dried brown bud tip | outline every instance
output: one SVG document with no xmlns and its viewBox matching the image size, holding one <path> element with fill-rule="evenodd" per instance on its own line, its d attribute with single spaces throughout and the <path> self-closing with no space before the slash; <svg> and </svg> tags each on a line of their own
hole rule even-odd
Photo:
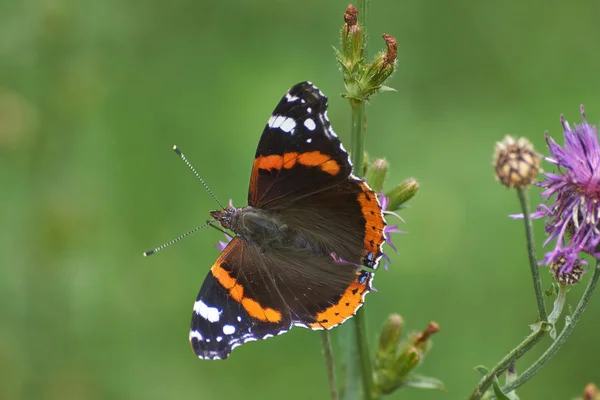
<svg viewBox="0 0 600 400">
<path fill-rule="evenodd" d="M 584 392 L 584 399 L 587 400 L 593 400 L 597 398 L 598 394 L 598 389 L 595 384 L 591 383 L 587 385 L 586 386 Z"/>
<path fill-rule="evenodd" d="M 382 36 L 386 43 L 387 49 L 386 57 L 382 67 L 382 69 L 388 65 L 394 63 L 397 57 L 397 42 L 395 38 L 391 35 L 387 34 L 383 34 Z"/>
<path fill-rule="evenodd" d="M 540 157 L 535 152 L 530 142 L 525 138 L 520 138 L 517 140 L 513 137 L 508 135 L 501 142 L 496 143 L 494 158 L 494 166 L 497 179 L 505 186 L 509 188 L 524 188 L 533 183 L 540 170 Z"/>
<path fill-rule="evenodd" d="M 419 344 L 427 341 L 431 335 L 435 334 L 435 333 L 439 332 L 439 324 L 433 321 L 431 321 L 426 329 L 418 335 L 416 339 L 415 344 Z"/>
<path fill-rule="evenodd" d="M 346 24 L 350 27 L 356 25 L 358 20 L 358 11 L 352 4 L 348 4 L 347 8 L 344 15 L 344 20 Z"/>
<path fill-rule="evenodd" d="M 551 263 L 550 267 L 552 276 L 559 284 L 567 286 L 572 286 L 580 282 L 582 276 L 584 272 L 583 268 L 581 264 L 575 264 L 570 272 L 561 272 L 561 270 L 564 265 L 566 261 L 566 258 L 561 256 L 556 262 Z"/>
</svg>

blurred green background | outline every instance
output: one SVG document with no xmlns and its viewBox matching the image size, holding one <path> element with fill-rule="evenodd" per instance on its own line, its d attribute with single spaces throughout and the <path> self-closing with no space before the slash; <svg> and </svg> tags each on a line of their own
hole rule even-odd
<svg viewBox="0 0 600 400">
<path fill-rule="evenodd" d="M 222 235 L 208 228 L 151 258 L 142 258 L 142 252 L 204 222 L 215 203 L 170 149 L 177 143 L 222 200 L 245 204 L 250 168 L 260 132 L 281 95 L 294 83 L 310 79 L 330 97 L 330 118 L 336 131 L 349 143 L 349 104 L 339 96 L 343 87 L 331 47 L 337 43 L 346 1 L 175 1 L 5 0 L 0 5 L 0 398 L 5 399 L 281 399 L 327 398 L 327 384 L 319 334 L 298 328 L 283 336 L 237 349 L 226 363 L 196 360 L 187 342 L 192 305 L 203 278 L 219 253 L 213 245 Z M 525 336 L 536 312 L 521 223 L 511 221 L 506 214 L 520 212 L 516 195 L 496 183 L 490 163 L 494 143 L 506 134 L 529 136 L 539 151 L 546 152 L 542 133 L 547 129 L 562 143 L 559 115 L 564 112 L 570 122 L 580 122 L 579 105 L 585 103 L 589 122 L 600 121 L 599 72 L 600 3 L 596 1 L 387 1 L 372 1 L 369 26 L 371 55 L 382 46 L 381 33 L 391 33 L 399 42 L 399 71 L 389 82 L 398 92 L 375 97 L 369 106 L 367 148 L 372 157 L 386 156 L 392 165 L 389 186 L 411 175 L 421 181 L 421 192 L 402 213 L 409 233 L 396 240 L 400 253 L 389 272 L 381 270 L 374 281 L 379 291 L 368 296 L 368 319 L 372 340 L 388 313 L 401 312 L 409 330 L 422 330 L 431 319 L 441 324 L 433 349 L 418 372 L 444 380 L 448 393 L 404 390 L 391 399 L 461 399 L 471 392 L 479 378 L 473 367 L 481 363 L 490 367 Z M 598 328 L 599 294 L 560 353 L 518 393 L 525 399 L 571 399 L 590 381 L 600 382 Z M 547 339 L 516 366 L 522 370 L 550 343 Z M 568 299 L 574 307 L 583 287 L 577 287 Z M 541 259 L 542 222 L 535 224 Z M 551 282 L 544 268 L 544 287 Z"/>
</svg>

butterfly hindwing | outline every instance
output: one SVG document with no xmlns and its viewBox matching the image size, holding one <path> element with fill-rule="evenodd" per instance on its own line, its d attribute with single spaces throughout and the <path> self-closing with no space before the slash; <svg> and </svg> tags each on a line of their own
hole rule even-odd
<svg viewBox="0 0 600 400">
<path fill-rule="evenodd" d="M 273 211 L 280 213 L 283 221 L 289 225 L 297 227 L 301 234 L 310 243 L 319 243 L 324 247 L 320 250 L 335 254 L 339 258 L 355 264 L 375 269 L 382 254 L 382 246 L 385 240 L 384 232 L 385 222 L 377 197 L 366 183 L 351 176 L 341 183 L 330 188 L 301 198 L 289 199 L 277 202 L 271 206 Z"/>
<path fill-rule="evenodd" d="M 361 270 L 354 265 L 339 261 L 327 256 L 316 256 L 305 250 L 275 249 L 262 255 L 258 247 L 248 245 L 236 237 L 229 244 L 212 268 L 205 280 L 195 303 L 189 338 L 191 346 L 198 357 L 205 359 L 225 359 L 235 347 L 247 342 L 267 338 L 287 332 L 292 324 L 311 329 L 328 329 L 341 323 L 353 315 L 363 303 L 364 297 L 371 288 L 372 274 Z"/>
<path fill-rule="evenodd" d="M 288 331 L 291 325 L 291 320 L 286 310 L 275 309 L 271 288 L 261 275 L 257 265 L 250 260 L 243 241 L 236 237 L 230 242 L 212 267 L 201 288 L 194 306 L 189 339 L 194 352 L 202 359 L 225 359 L 234 348 L 244 343 L 273 336 Z"/>
</svg>

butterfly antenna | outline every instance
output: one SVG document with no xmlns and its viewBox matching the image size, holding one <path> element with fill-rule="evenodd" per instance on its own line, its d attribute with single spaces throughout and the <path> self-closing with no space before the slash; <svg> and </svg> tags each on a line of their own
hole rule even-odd
<svg viewBox="0 0 600 400">
<path fill-rule="evenodd" d="M 222 209 L 225 209 L 221 203 L 214 194 L 192 165 L 187 159 L 185 156 L 176 145 L 174 147 L 173 145 L 173 150 L 177 153 L 190 169 L 201 183 L 202 183 L 205 188 Z"/>
<path fill-rule="evenodd" d="M 144 256 L 148 256 L 153 254 L 175 243 L 193 233 L 211 224 L 207 223 L 205 224 L 195 228 L 192 230 L 183 234 L 178 237 L 151 250 L 147 251 L 146 250 L 143 254 Z"/>
</svg>

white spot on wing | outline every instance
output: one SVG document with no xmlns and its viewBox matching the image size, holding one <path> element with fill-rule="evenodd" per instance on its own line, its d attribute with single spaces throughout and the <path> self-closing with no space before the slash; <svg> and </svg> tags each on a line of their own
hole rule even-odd
<svg viewBox="0 0 600 400">
<path fill-rule="evenodd" d="M 307 108 L 307 113 L 312 113 L 312 108 L 310 107 Z"/>
<path fill-rule="evenodd" d="M 190 330 L 189 337 L 189 341 L 190 341 L 194 338 L 195 338 L 199 341 L 203 341 L 204 340 L 203 337 L 199 331 L 195 330 L 191 331 Z"/>
<path fill-rule="evenodd" d="M 306 138 L 306 143 L 311 143 L 312 142 L 312 138 L 308 138 L 307 140 Z"/>
<path fill-rule="evenodd" d="M 296 122 L 291 118 L 286 118 L 282 124 L 281 123 L 280 129 L 287 133 L 293 132 L 293 131 L 296 126 Z"/>
<path fill-rule="evenodd" d="M 289 93 L 288 94 L 287 92 L 285 96 L 288 102 L 293 102 L 299 99 L 297 96 L 294 96 Z"/>
<path fill-rule="evenodd" d="M 229 335 L 234 334 L 236 330 L 235 326 L 231 325 L 224 325 L 222 329 L 224 334 Z"/>
<path fill-rule="evenodd" d="M 286 119 L 286 117 L 278 115 L 272 115 L 269 119 L 268 123 L 269 127 L 274 128 L 279 128 L 281 125 Z"/>
<path fill-rule="evenodd" d="M 316 127 L 316 125 L 313 119 L 312 118 L 308 118 L 304 120 L 304 126 L 311 131 L 313 131 Z"/>
<path fill-rule="evenodd" d="M 217 342 L 221 342 L 223 339 L 223 337 L 221 336 L 217 336 L 216 339 Z"/>
<path fill-rule="evenodd" d="M 205 304 L 202 300 L 195 301 L 194 308 L 193 308 L 196 313 L 206 319 L 210 322 L 218 322 L 220 318 L 220 311 L 215 307 L 210 307 Z"/>
<path fill-rule="evenodd" d="M 237 316 L 238 323 L 239 322 L 243 321 L 242 320 L 241 316 Z"/>
</svg>

